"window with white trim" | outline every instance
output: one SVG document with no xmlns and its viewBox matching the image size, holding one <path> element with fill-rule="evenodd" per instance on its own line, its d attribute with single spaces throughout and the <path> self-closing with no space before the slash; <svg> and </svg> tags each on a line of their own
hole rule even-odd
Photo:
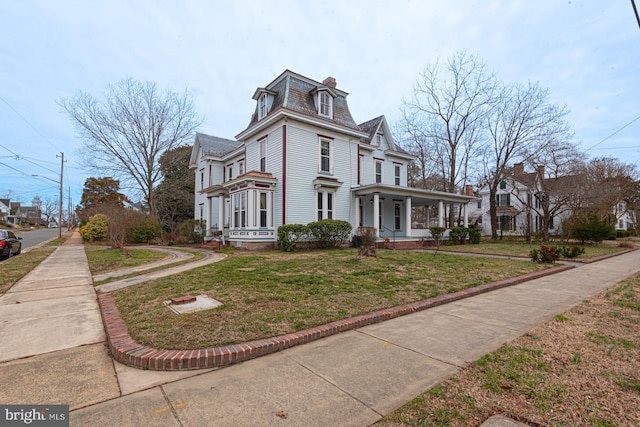
<svg viewBox="0 0 640 427">
<path fill-rule="evenodd" d="M 228 180 L 232 180 L 233 178 L 233 165 L 232 163 L 228 165 L 227 166 L 228 176 Z"/>
<path fill-rule="evenodd" d="M 268 94 L 264 93 L 259 97 L 258 106 L 258 118 L 259 120 L 263 118 L 267 115 L 267 95 Z"/>
<path fill-rule="evenodd" d="M 266 172 L 266 147 L 267 139 L 265 138 L 259 141 L 260 159 L 260 171 L 262 172 Z"/>
<path fill-rule="evenodd" d="M 378 159 L 375 159 L 375 182 L 378 183 L 382 183 L 383 181 L 383 161 Z"/>
<path fill-rule="evenodd" d="M 319 141 L 319 171 L 325 173 L 333 174 L 333 141 L 329 139 L 323 138 L 321 137 Z"/>
<path fill-rule="evenodd" d="M 394 164 L 394 174 L 395 184 L 396 186 L 400 186 L 401 184 L 401 166 L 403 165 L 395 163 L 397 164 Z"/>
<path fill-rule="evenodd" d="M 317 191 L 317 220 L 328 219 L 333 219 L 334 201 L 334 191 Z"/>
<path fill-rule="evenodd" d="M 238 162 L 238 174 L 239 176 L 244 174 L 245 173 L 244 166 L 244 159 Z"/>
<path fill-rule="evenodd" d="M 267 192 L 259 192 L 259 228 L 266 228 L 268 223 L 268 215 Z"/>
<path fill-rule="evenodd" d="M 318 92 L 318 114 L 326 117 L 333 118 L 333 97 L 329 93 L 325 91 Z"/>
<path fill-rule="evenodd" d="M 394 202 L 394 229 L 397 230 L 401 230 L 401 202 Z"/>
</svg>

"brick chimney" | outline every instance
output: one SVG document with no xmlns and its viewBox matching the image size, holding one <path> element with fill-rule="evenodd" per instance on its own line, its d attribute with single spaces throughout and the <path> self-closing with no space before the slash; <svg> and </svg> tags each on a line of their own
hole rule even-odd
<svg viewBox="0 0 640 427">
<path fill-rule="evenodd" d="M 475 196 L 472 185 L 465 185 L 465 195 L 470 196 Z"/>
<path fill-rule="evenodd" d="M 524 174 L 524 164 L 522 163 L 515 163 L 513 167 L 513 171 L 514 175 L 520 175 Z"/>
<path fill-rule="evenodd" d="M 544 178 L 545 168 L 545 166 L 543 165 L 538 165 L 537 168 L 537 172 L 541 178 Z"/>
<path fill-rule="evenodd" d="M 331 77 L 327 77 L 322 83 L 326 86 L 332 88 L 336 88 L 337 83 L 336 82 L 335 78 Z"/>
</svg>

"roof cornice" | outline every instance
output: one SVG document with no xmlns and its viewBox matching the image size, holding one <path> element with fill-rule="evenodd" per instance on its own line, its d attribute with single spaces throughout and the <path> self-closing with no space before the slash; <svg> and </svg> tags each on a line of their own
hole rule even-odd
<svg viewBox="0 0 640 427">
<path fill-rule="evenodd" d="M 252 126 L 235 136 L 236 139 L 243 141 L 249 138 L 281 119 L 286 117 L 323 128 L 350 135 L 359 138 L 363 138 L 369 136 L 365 132 L 320 119 L 309 116 L 280 106 L 279 108 Z"/>
</svg>

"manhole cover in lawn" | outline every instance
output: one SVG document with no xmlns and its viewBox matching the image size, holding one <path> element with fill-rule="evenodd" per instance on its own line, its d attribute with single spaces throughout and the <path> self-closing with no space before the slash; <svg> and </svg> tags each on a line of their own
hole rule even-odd
<svg viewBox="0 0 640 427">
<path fill-rule="evenodd" d="M 222 303 L 206 295 L 201 295 L 194 297 L 183 297 L 177 298 L 163 303 L 172 311 L 177 314 L 182 314 L 200 311 L 215 308 L 223 305 Z M 191 301 L 185 303 L 184 300 Z"/>
</svg>

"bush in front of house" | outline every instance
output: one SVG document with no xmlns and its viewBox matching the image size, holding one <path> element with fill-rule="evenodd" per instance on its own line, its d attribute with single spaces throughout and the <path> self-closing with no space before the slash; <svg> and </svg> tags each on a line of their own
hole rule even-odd
<svg viewBox="0 0 640 427">
<path fill-rule="evenodd" d="M 307 225 L 310 233 L 320 248 L 337 248 L 343 246 L 349 239 L 352 228 L 351 224 L 347 221 L 342 220 L 325 219 L 313 222 L 312 222 Z"/>
<path fill-rule="evenodd" d="M 472 226 L 468 228 L 469 243 L 474 244 L 479 244 L 481 240 L 481 236 L 482 232 L 481 228 L 473 226 Z"/>
<path fill-rule="evenodd" d="M 376 257 L 376 229 L 373 227 L 358 227 L 356 234 L 352 239 L 352 246 L 359 248 L 359 255 L 363 256 Z"/>
<path fill-rule="evenodd" d="M 300 249 L 303 244 L 305 245 L 308 243 L 310 231 L 307 225 L 299 224 L 284 224 L 278 228 L 278 237 L 277 246 L 279 250 L 290 252 Z"/>
<path fill-rule="evenodd" d="M 553 246 L 547 246 L 543 245 L 538 249 L 531 249 L 530 256 L 532 261 L 540 263 L 554 263 L 558 260 L 559 256 L 559 252 L 557 248 Z"/>
<path fill-rule="evenodd" d="M 465 241 L 468 233 L 468 229 L 463 227 L 454 227 L 450 229 L 449 236 L 449 241 L 448 239 L 449 244 L 465 244 Z"/>
<path fill-rule="evenodd" d="M 561 258 L 575 258 L 585 253 L 585 248 L 580 246 L 560 246 L 558 249 L 558 253 Z"/>
<path fill-rule="evenodd" d="M 180 229 L 180 235 L 185 238 L 188 243 L 201 243 L 204 238 L 206 230 L 206 222 L 202 220 L 190 219 L 181 224 Z"/>
<path fill-rule="evenodd" d="M 609 216 L 602 218 L 595 213 L 585 212 L 579 212 L 566 220 L 563 226 L 568 230 L 568 237 L 574 238 L 580 240 L 584 246 L 585 241 L 591 241 L 598 243 L 604 240 L 616 238 L 615 223 L 615 217 L 611 218 Z"/>
<path fill-rule="evenodd" d="M 132 232 L 132 241 L 135 243 L 147 243 L 155 239 L 160 237 L 162 232 L 162 228 L 160 224 L 157 220 L 151 218 L 147 218 L 140 221 L 134 228 Z"/>
<path fill-rule="evenodd" d="M 80 227 L 79 231 L 83 239 L 90 242 L 94 242 L 107 240 L 109 233 L 109 221 L 107 216 L 103 214 L 97 214 L 90 217 L 88 221 L 84 226 Z"/>
</svg>

